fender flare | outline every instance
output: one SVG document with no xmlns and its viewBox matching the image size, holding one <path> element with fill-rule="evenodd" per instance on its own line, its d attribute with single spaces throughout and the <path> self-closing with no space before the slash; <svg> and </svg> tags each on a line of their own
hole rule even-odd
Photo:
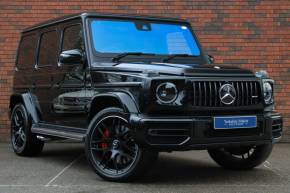
<svg viewBox="0 0 290 193">
<path fill-rule="evenodd" d="M 107 92 L 109 93 L 104 93 L 96 95 L 93 98 L 91 104 L 93 104 L 98 100 L 105 97 L 112 98 L 116 99 L 119 103 L 125 112 L 126 113 L 138 113 L 140 112 L 137 105 L 135 100 L 132 96 L 127 93 L 123 92 Z M 93 109 L 93 105 L 90 105 L 90 112 L 92 107 Z"/>
<path fill-rule="evenodd" d="M 37 123 L 40 121 L 41 117 L 40 112 L 40 108 L 38 103 L 36 97 L 32 98 L 34 97 L 29 93 L 25 93 L 21 94 L 15 94 L 11 95 L 10 100 L 10 106 L 9 104 L 10 112 L 11 114 L 12 110 L 12 105 L 16 102 L 13 100 L 17 100 L 18 102 L 22 102 L 26 109 L 29 117 L 31 117 L 32 121 L 32 123 Z"/>
</svg>

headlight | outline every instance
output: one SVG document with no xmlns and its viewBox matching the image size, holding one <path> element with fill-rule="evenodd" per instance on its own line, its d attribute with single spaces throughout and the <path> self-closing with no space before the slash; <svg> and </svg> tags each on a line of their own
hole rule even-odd
<svg viewBox="0 0 290 193">
<path fill-rule="evenodd" d="M 158 100 L 162 103 L 167 104 L 171 103 L 175 101 L 178 95 L 178 91 L 175 84 L 168 82 L 163 83 L 159 84 L 156 90 L 156 96 Z"/>
<path fill-rule="evenodd" d="M 271 104 L 273 101 L 273 89 L 272 84 L 268 82 L 264 82 L 263 84 L 264 96 L 264 100 L 266 104 Z"/>
</svg>

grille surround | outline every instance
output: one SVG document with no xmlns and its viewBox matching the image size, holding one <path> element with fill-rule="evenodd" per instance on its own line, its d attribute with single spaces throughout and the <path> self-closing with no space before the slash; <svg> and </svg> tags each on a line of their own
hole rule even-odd
<svg viewBox="0 0 290 193">
<path fill-rule="evenodd" d="M 257 105 L 261 103 L 261 92 L 262 94 L 260 82 L 256 80 L 248 80 L 244 81 L 238 80 L 223 81 L 219 80 L 196 80 L 192 82 L 192 94 L 191 105 L 194 107 L 247 107 Z M 219 91 L 220 87 L 225 84 L 231 84 L 235 88 L 236 92 L 236 97 L 235 101 L 231 104 L 227 105 L 222 103 L 219 97 Z"/>
</svg>

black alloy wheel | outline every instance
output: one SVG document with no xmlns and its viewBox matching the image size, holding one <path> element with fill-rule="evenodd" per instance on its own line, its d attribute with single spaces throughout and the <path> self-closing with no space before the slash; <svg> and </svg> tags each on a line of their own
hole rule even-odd
<svg viewBox="0 0 290 193">
<path fill-rule="evenodd" d="M 109 108 L 98 113 L 92 121 L 89 127 L 90 131 L 86 139 L 86 154 L 89 161 L 96 173 L 105 179 L 111 181 L 127 181 L 135 177 L 144 172 L 148 165 L 153 163 L 156 159 L 158 154 L 159 153 L 141 149 L 134 140 L 132 134 L 128 120 L 120 108 Z"/>
<path fill-rule="evenodd" d="M 16 152 L 20 152 L 24 149 L 27 138 L 26 139 L 25 126 L 26 128 L 25 122 L 26 118 L 24 113 L 21 108 L 16 108 L 13 113 L 12 117 L 11 118 L 11 140 L 13 148 Z"/>
<path fill-rule="evenodd" d="M 105 173 L 113 174 L 121 174 L 127 172 L 130 167 L 136 159 L 138 155 L 138 146 L 135 144 L 130 135 L 127 120 L 119 116 L 108 116 L 99 121 L 99 122 L 94 129 L 91 136 L 90 145 L 91 153 L 96 163 L 102 168 Z"/>
<path fill-rule="evenodd" d="M 268 158 L 272 151 L 273 145 L 271 144 L 265 144 L 263 145 L 246 146 L 236 147 L 231 147 L 215 149 L 210 149 L 208 150 L 209 154 L 213 160 L 221 166 L 227 169 L 240 170 L 248 170 L 253 168 L 261 164 Z"/>
<path fill-rule="evenodd" d="M 31 131 L 31 122 L 27 112 L 23 104 L 20 103 L 15 105 L 12 111 L 11 116 L 11 142 L 12 148 L 17 155 L 24 156 L 33 156 L 37 155 L 41 153 L 44 145 L 44 142 L 37 139 L 36 135 L 34 135 Z"/>
</svg>

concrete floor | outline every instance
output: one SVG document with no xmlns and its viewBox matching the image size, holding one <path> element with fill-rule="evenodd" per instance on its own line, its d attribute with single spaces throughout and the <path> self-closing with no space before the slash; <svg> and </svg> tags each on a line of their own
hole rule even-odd
<svg viewBox="0 0 290 193">
<path fill-rule="evenodd" d="M 206 151 L 194 151 L 169 153 L 162 153 L 157 164 L 153 166 L 152 170 L 137 182 L 131 183 L 117 183 L 105 182 L 96 175 L 88 165 L 84 155 L 83 144 L 65 143 L 47 143 L 43 152 L 39 157 L 32 158 L 18 157 L 12 151 L 9 145 L 4 143 L 0 145 L 0 193 L 54 193 L 58 192 L 83 193 L 92 192 L 97 193 L 108 192 L 112 192 L 116 193 L 121 192 L 131 193 L 140 192 L 156 192 L 177 193 L 181 192 L 222 193 L 254 193 L 258 192 L 269 193 L 290 193 L 290 144 L 280 144 L 276 145 L 270 158 L 261 166 L 251 171 L 245 171 L 241 172 L 224 170 L 216 165 L 209 157 Z"/>
</svg>

